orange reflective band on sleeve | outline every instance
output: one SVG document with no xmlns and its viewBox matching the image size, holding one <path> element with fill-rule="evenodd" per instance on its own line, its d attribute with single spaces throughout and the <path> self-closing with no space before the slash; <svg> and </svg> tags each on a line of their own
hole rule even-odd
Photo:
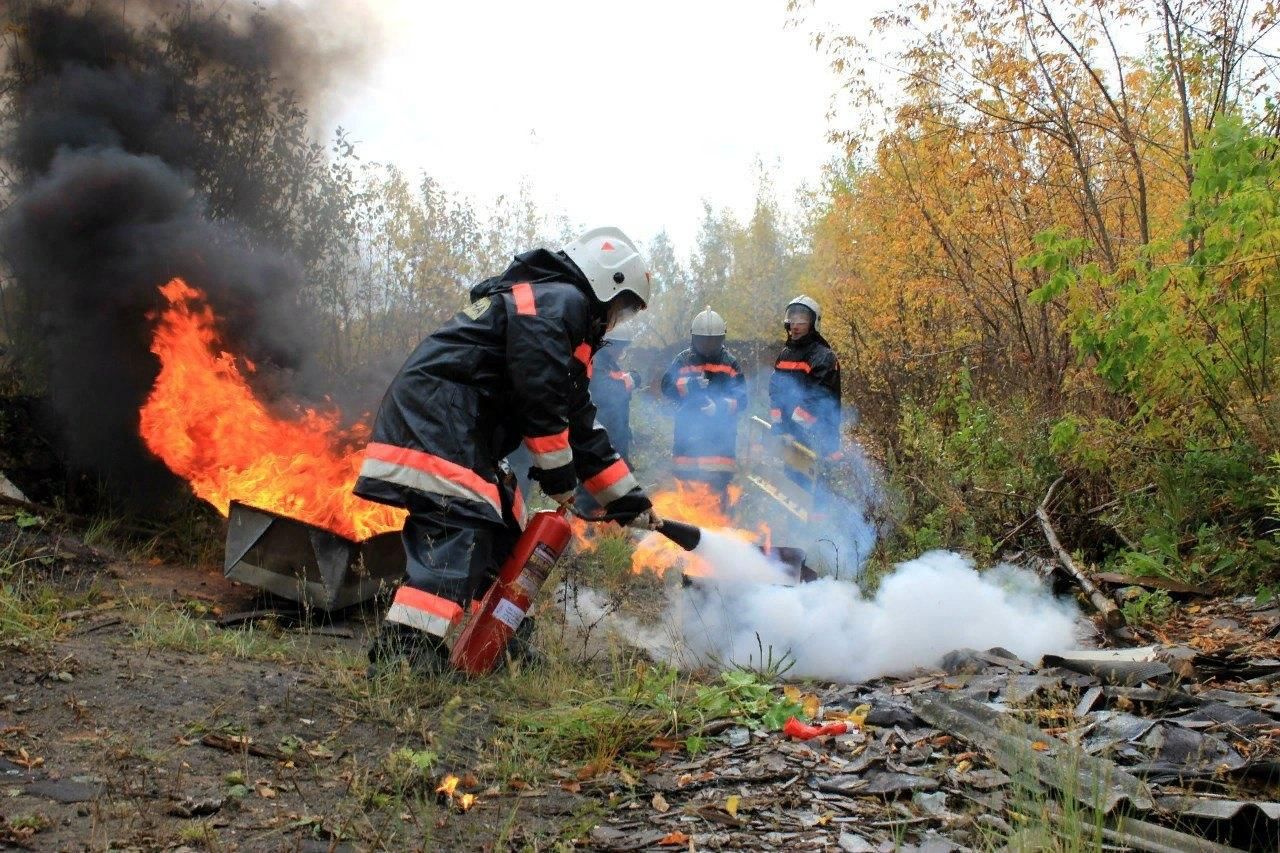
<svg viewBox="0 0 1280 853">
<path fill-rule="evenodd" d="M 807 426 L 811 426 L 817 421 L 816 417 L 802 407 L 798 406 L 794 410 L 793 415 L 795 418 Z"/>
<path fill-rule="evenodd" d="M 537 437 L 525 437 L 524 442 L 530 451 L 536 453 L 549 453 L 568 448 L 569 444 L 568 430 L 566 429 L 558 433 L 552 435 Z"/>
<path fill-rule="evenodd" d="M 586 370 L 587 377 L 591 378 L 593 371 L 592 361 L 593 353 L 590 345 L 584 342 L 577 347 L 573 352 L 573 356 L 583 364 Z"/>
<path fill-rule="evenodd" d="M 531 284 L 527 282 L 522 282 L 514 285 L 511 291 L 517 310 L 517 314 L 527 316 L 537 316 L 535 300 Z"/>
<path fill-rule="evenodd" d="M 482 477 L 474 471 L 444 458 L 422 451 L 375 442 L 367 445 L 360 475 L 393 483 L 429 493 L 465 499 L 489 504 L 501 518 L 501 505 L 497 484 Z"/>
<path fill-rule="evenodd" d="M 527 524 L 527 511 L 522 492 L 518 484 L 513 491 L 513 505 L 512 509 L 513 515 L 519 527 L 523 530 Z"/>
<path fill-rule="evenodd" d="M 634 390 L 634 381 L 629 372 L 623 371 L 610 371 L 609 375 L 611 379 L 622 382 L 626 390 L 630 392 Z"/>
<path fill-rule="evenodd" d="M 809 363 L 801 361 L 780 361 L 775 364 L 775 368 L 779 370 L 800 371 L 807 373 L 811 372 L 812 367 Z"/>
<path fill-rule="evenodd" d="M 592 477 L 584 481 L 583 485 L 596 501 L 602 505 L 606 505 L 610 502 L 629 492 L 638 485 L 624 460 L 619 459 Z"/>
<path fill-rule="evenodd" d="M 680 396 L 687 396 L 688 392 L 688 387 L 689 377 L 680 377 L 675 381 L 675 386 Z"/>
<path fill-rule="evenodd" d="M 568 429 L 556 434 L 538 437 L 525 437 L 524 443 L 531 455 L 535 466 L 544 470 L 558 468 L 571 463 L 573 458 L 569 443 Z"/>
<path fill-rule="evenodd" d="M 780 408 L 771 408 L 770 413 L 771 419 L 775 421 L 780 421 L 782 414 Z"/>
</svg>

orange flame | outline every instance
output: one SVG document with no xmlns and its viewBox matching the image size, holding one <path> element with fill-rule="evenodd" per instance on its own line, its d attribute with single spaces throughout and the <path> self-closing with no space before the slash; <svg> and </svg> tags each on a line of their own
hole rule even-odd
<svg viewBox="0 0 1280 853">
<path fill-rule="evenodd" d="M 196 494 L 226 515 L 233 499 L 359 540 L 402 527 L 405 511 L 361 500 L 351 493 L 362 459 L 361 449 L 369 431 L 363 424 L 345 430 L 338 424 L 339 414 L 302 409 L 289 419 L 271 413 L 253 393 L 242 372 L 253 373 L 254 365 L 223 350 L 215 318 L 203 292 L 176 278 L 159 289 L 170 305 L 160 313 L 150 350 L 160 358 L 161 368 L 150 395 L 140 411 L 140 433 L 148 448 L 191 485 Z"/>
<path fill-rule="evenodd" d="M 730 534 L 749 541 L 768 540 L 769 532 L 768 525 L 761 523 L 758 534 L 733 527 L 718 495 L 706 483 L 676 480 L 675 489 L 657 492 L 651 496 L 655 511 L 660 518 L 667 518 Z M 666 538 L 656 534 L 648 536 L 637 545 L 632 555 L 631 570 L 637 574 L 647 571 L 663 574 L 669 569 L 677 567 L 686 575 L 697 577 L 712 575 L 713 568 L 702 559 L 682 550 Z M 729 497 L 731 506 L 736 503 L 742 491 L 731 486 Z"/>
<path fill-rule="evenodd" d="M 478 801 L 476 795 L 469 793 L 456 793 L 460 782 L 459 776 L 448 774 L 434 792 L 449 804 L 456 805 L 462 813 L 470 810 Z"/>
</svg>

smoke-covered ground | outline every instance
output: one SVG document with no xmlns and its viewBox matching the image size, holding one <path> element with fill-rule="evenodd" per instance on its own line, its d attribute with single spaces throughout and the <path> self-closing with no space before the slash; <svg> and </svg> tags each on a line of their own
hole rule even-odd
<svg viewBox="0 0 1280 853">
<path fill-rule="evenodd" d="M 582 624 L 603 626 L 664 661 L 683 667 L 761 666 L 763 660 L 790 658 L 788 677 L 806 677 L 853 682 L 937 665 L 945 654 L 956 649 L 1003 647 L 1032 662 L 1047 653 L 1074 647 L 1078 612 L 1073 603 L 1056 599 L 1034 573 L 1006 564 L 980 574 L 969 559 L 948 551 L 933 551 L 897 566 L 869 598 L 853 583 L 828 577 L 794 586 L 786 572 L 749 546 L 722 534 L 707 532 L 696 553 L 716 567 L 715 578 L 669 587 L 666 605 L 658 622 L 644 623 L 615 613 L 600 595 L 580 589 L 569 613 Z"/>
</svg>

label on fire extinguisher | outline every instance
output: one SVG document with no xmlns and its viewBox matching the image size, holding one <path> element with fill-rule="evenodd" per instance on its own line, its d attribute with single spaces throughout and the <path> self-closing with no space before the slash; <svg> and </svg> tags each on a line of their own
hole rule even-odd
<svg viewBox="0 0 1280 853">
<path fill-rule="evenodd" d="M 508 599 L 501 599 L 495 608 L 492 616 L 513 630 L 517 630 L 525 615 L 525 611 L 520 608 Z"/>
<path fill-rule="evenodd" d="M 555 553 L 544 543 L 538 543 L 533 550 L 516 582 L 530 598 L 535 597 L 548 576 L 556 561 Z"/>
</svg>

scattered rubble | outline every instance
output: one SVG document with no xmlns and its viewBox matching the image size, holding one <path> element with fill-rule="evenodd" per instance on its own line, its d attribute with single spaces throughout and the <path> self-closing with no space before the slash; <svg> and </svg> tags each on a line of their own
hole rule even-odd
<svg viewBox="0 0 1280 853">
<path fill-rule="evenodd" d="M 1258 629 L 1280 616 L 1280 610 L 1253 608 L 1243 601 L 1190 606 L 1153 646 L 1050 656 L 1039 662 L 1020 661 L 1004 649 L 959 650 L 947 656 L 939 671 L 852 685 L 808 685 L 823 709 L 814 724 L 848 720 L 857 706 L 870 705 L 863 725 L 848 724 L 846 732 L 798 740 L 783 733 L 717 725 L 708 753 L 665 758 L 642 780 L 649 793 L 619 785 L 613 797 L 627 802 L 592 831 L 590 845 L 603 850 L 770 848 L 865 851 L 965 849 L 1000 843 L 1032 817 L 1051 829 L 1069 808 L 1083 815 L 1083 831 L 1119 850 L 1280 850 L 1280 802 L 1274 802 L 1280 774 L 1280 699 L 1270 694 L 1268 677 L 1280 673 L 1280 644 Z M 665 808 L 653 808 L 656 790 Z M 793 726 L 797 738 L 813 733 Z"/>
</svg>

